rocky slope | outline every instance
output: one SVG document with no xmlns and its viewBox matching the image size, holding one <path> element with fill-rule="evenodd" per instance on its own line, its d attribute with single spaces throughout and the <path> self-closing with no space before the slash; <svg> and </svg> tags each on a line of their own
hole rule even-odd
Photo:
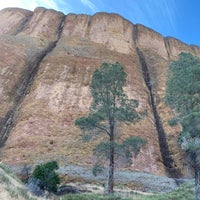
<svg viewBox="0 0 200 200">
<path fill-rule="evenodd" d="M 98 141 L 83 143 L 80 130 L 74 126 L 74 121 L 79 117 L 88 113 L 88 109 L 92 100 L 89 89 L 89 84 L 94 70 L 100 66 L 102 62 L 120 62 L 124 67 L 128 75 L 128 82 L 126 88 L 129 97 L 139 99 L 139 109 L 148 113 L 138 124 L 122 125 L 118 128 L 124 132 L 123 137 L 127 137 L 131 135 L 138 135 L 145 138 L 148 143 L 137 158 L 133 158 L 133 164 L 129 169 L 149 172 L 161 175 L 178 176 L 180 173 L 187 176 L 187 166 L 184 161 L 183 156 L 177 144 L 177 137 L 181 127 L 172 128 L 168 125 L 168 121 L 173 115 L 172 111 L 163 104 L 163 99 L 165 92 L 166 70 L 171 60 L 177 59 L 178 54 L 183 51 L 190 52 L 200 57 L 200 47 L 192 46 L 170 37 L 165 38 L 160 34 L 140 24 L 135 25 L 116 14 L 98 13 L 92 16 L 71 14 L 67 15 L 56 11 L 37 7 L 33 12 L 16 8 L 8 8 L 0 11 L 0 98 L 1 102 L 0 117 L 0 131 L 2 155 L 2 161 L 12 165 L 20 165 L 36 163 L 41 161 L 56 159 L 62 167 L 71 164 L 85 166 L 90 166 L 96 161 L 92 154 L 92 149 Z"/>
</svg>

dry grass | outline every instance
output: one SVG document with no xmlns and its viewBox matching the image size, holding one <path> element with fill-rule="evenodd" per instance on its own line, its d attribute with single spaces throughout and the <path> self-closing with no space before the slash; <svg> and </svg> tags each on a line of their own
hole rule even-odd
<svg viewBox="0 0 200 200">
<path fill-rule="evenodd" d="M 0 199 L 13 200 L 39 200 L 39 198 L 34 197 L 29 193 L 25 187 L 17 177 L 12 174 L 6 166 L 1 163 L 0 164 Z"/>
</svg>

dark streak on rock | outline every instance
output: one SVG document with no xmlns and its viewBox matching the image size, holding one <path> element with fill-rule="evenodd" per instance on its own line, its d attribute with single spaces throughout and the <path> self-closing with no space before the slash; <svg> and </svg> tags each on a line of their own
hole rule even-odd
<svg viewBox="0 0 200 200">
<path fill-rule="evenodd" d="M 152 90 L 151 80 L 147 64 L 145 58 L 142 51 L 137 47 L 136 49 L 139 59 L 142 71 L 143 77 L 149 92 L 150 102 L 154 118 L 155 126 L 157 130 L 159 143 L 163 163 L 165 167 L 166 172 L 169 177 L 180 177 L 180 170 L 176 168 L 174 161 L 171 155 L 167 141 L 165 132 L 163 127 L 162 122 L 158 114 Z"/>
<path fill-rule="evenodd" d="M 27 66 L 21 74 L 16 85 L 14 87 L 10 93 L 11 98 L 14 98 L 13 102 L 14 102 L 12 107 L 7 113 L 4 118 L 0 119 L 0 148 L 2 148 L 7 140 L 12 129 L 15 126 L 17 118 L 19 113 L 20 107 L 24 99 L 29 92 L 31 87 L 38 72 L 41 63 L 45 57 L 47 55 L 55 48 L 62 32 L 63 26 L 64 25 L 65 15 L 62 19 L 60 24 L 57 30 L 57 40 L 50 43 L 47 48 L 46 48 L 42 51 L 36 55 L 26 64 Z"/>
</svg>

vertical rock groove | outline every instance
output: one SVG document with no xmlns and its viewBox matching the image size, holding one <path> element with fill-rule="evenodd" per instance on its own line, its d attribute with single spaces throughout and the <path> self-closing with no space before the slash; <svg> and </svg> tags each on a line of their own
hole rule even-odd
<svg viewBox="0 0 200 200">
<path fill-rule="evenodd" d="M 170 58 L 170 49 L 167 38 L 166 37 L 162 38 L 164 39 L 164 42 L 167 53 L 168 57 L 169 60 Z"/>
<path fill-rule="evenodd" d="M 24 28 L 28 22 L 29 22 L 33 15 L 33 12 L 31 15 L 27 16 L 27 18 L 23 21 L 14 34 L 15 35 L 16 35 L 23 31 Z"/>
<path fill-rule="evenodd" d="M 19 112 L 20 107 L 24 99 L 28 93 L 33 83 L 39 69 L 40 64 L 47 54 L 49 54 L 56 46 L 60 38 L 64 24 L 65 19 L 64 15 L 59 26 L 56 33 L 57 33 L 56 40 L 49 43 L 48 47 L 47 47 L 39 53 L 33 57 L 32 57 L 30 61 L 26 63 L 27 66 L 21 74 L 15 86 L 11 91 L 11 95 L 14 94 L 13 106 L 12 107 L 7 113 L 5 116 L 5 118 L 0 120 L 0 148 L 2 148 L 8 138 L 9 134 L 14 126 Z"/>
<path fill-rule="evenodd" d="M 62 31 L 65 23 L 66 15 L 63 15 L 61 22 L 56 32 L 56 38 L 57 38 L 55 46 L 56 46 L 56 45 L 59 40 L 61 36 Z"/>
<path fill-rule="evenodd" d="M 163 163 L 164 164 L 167 175 L 171 177 L 179 177 L 180 175 L 180 174 L 179 170 L 177 170 L 174 162 L 171 155 L 167 141 L 165 132 L 157 110 L 153 95 L 151 81 L 150 75 L 149 73 L 147 64 L 145 60 L 145 56 L 144 56 L 142 51 L 137 47 L 136 46 L 137 55 L 138 53 L 139 61 L 141 66 L 143 77 L 149 92 L 150 99 L 150 103 L 152 110 L 154 118 L 155 126 L 157 130 L 158 137 L 161 154 Z"/>
</svg>

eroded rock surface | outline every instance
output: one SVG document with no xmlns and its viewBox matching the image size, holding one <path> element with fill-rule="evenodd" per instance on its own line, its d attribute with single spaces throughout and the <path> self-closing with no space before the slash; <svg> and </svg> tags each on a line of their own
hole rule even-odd
<svg viewBox="0 0 200 200">
<path fill-rule="evenodd" d="M 164 38 L 158 33 L 141 25 L 135 25 L 118 15 L 114 14 L 98 13 L 93 16 L 70 14 L 66 16 L 59 12 L 42 8 L 38 8 L 33 12 L 21 9 L 9 8 L 0 11 L 0 97 L 1 101 L 0 118 L 1 144 L 5 143 L 3 149 L 3 160 L 8 163 L 18 165 L 29 164 L 52 159 L 56 160 L 63 166 L 70 164 L 91 166 L 95 160 L 92 154 L 92 149 L 98 141 L 86 143 L 82 141 L 80 130 L 74 125 L 74 121 L 79 117 L 87 114 L 92 99 L 89 89 L 90 80 L 95 69 L 99 67 L 102 62 L 120 62 L 124 67 L 128 76 L 128 82 L 125 89 L 130 98 L 139 99 L 139 111 L 147 111 L 147 115 L 137 124 L 120 125 L 119 131 L 123 131 L 123 138 L 133 135 L 143 137 L 147 140 L 147 144 L 137 158 L 133 158 L 132 170 L 144 171 L 162 175 L 166 174 L 166 164 L 163 160 L 163 147 L 159 141 L 163 139 L 168 147 L 168 153 L 172 161 L 170 167 L 185 174 L 184 161 L 177 143 L 180 127 L 173 128 L 168 125 L 168 121 L 173 115 L 171 110 L 164 105 L 162 100 L 165 95 L 166 72 L 170 61 L 176 58 L 181 51 L 190 52 L 200 57 L 200 47 L 187 45 L 178 40 L 171 38 Z M 159 138 L 160 128 L 162 128 L 164 137 Z M 155 120 L 159 117 L 159 123 Z M 147 82 L 146 76 L 150 77 Z"/>
</svg>

